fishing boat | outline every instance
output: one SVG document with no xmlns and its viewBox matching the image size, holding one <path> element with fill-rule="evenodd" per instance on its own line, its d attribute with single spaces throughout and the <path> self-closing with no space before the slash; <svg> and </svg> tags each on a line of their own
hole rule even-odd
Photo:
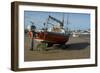
<svg viewBox="0 0 100 73">
<path fill-rule="evenodd" d="M 36 35 L 34 39 L 44 41 L 49 45 L 47 46 L 52 46 L 54 44 L 64 44 L 68 42 L 70 35 L 70 33 L 66 32 L 64 28 L 63 29 L 64 23 L 64 16 L 62 21 L 61 21 L 51 16 L 48 16 L 47 22 L 45 23 L 44 24 L 45 29 L 44 27 L 44 29 L 40 31 L 36 31 L 36 34 L 34 35 Z M 52 20 L 57 22 L 59 24 L 54 24 L 49 22 L 49 20 Z M 46 26 L 47 24 L 51 24 L 53 26 L 50 28 L 51 27 L 47 28 Z"/>
</svg>

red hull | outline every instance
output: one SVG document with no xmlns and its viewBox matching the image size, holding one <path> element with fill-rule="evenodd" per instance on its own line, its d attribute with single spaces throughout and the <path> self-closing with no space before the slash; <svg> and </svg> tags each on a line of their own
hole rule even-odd
<svg viewBox="0 0 100 73">
<path fill-rule="evenodd" d="M 50 32 L 38 32 L 36 36 L 38 36 L 34 39 L 37 39 L 44 40 L 53 44 L 65 44 L 69 39 L 69 35 L 66 35 L 62 33 Z"/>
</svg>

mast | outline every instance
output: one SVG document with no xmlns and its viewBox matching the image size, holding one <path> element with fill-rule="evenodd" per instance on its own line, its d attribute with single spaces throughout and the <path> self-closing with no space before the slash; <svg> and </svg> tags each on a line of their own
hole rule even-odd
<svg viewBox="0 0 100 73">
<path fill-rule="evenodd" d="M 64 24 L 64 14 L 63 12 L 62 21 L 61 28 L 63 28 Z"/>
<path fill-rule="evenodd" d="M 69 23 L 69 14 L 67 14 L 67 26 Z"/>
<path fill-rule="evenodd" d="M 69 21 L 69 14 L 67 14 L 67 31 L 69 31 L 68 27 Z"/>
<path fill-rule="evenodd" d="M 55 21 L 61 25 L 63 25 L 62 21 L 58 20 L 58 19 L 53 17 L 49 15 L 49 19 L 53 20 L 54 21 Z"/>
</svg>

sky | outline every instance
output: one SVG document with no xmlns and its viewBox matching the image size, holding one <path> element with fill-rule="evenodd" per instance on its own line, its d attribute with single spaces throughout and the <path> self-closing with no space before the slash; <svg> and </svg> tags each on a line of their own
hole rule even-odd
<svg viewBox="0 0 100 73">
<path fill-rule="evenodd" d="M 37 29 L 42 29 L 44 27 L 43 23 L 46 22 L 47 19 L 49 15 L 56 18 L 57 19 L 61 21 L 62 21 L 63 15 L 64 17 L 64 28 L 68 28 L 67 27 L 71 30 L 85 30 L 90 29 L 90 14 L 78 13 L 69 13 L 55 12 L 47 12 L 33 11 L 24 11 L 24 21 L 25 29 L 28 25 L 32 25 L 31 21 L 32 22 L 33 22 Z M 51 27 L 53 26 L 50 24 L 48 24 L 48 28 Z M 53 23 L 57 24 L 56 23 L 56 22 L 51 20 L 50 22 Z M 68 21 L 68 26 L 67 23 L 67 19 Z"/>
</svg>

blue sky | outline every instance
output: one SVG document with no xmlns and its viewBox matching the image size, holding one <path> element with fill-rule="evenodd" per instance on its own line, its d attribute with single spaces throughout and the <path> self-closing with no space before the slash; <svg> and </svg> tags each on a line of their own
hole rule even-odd
<svg viewBox="0 0 100 73">
<path fill-rule="evenodd" d="M 84 30 L 86 30 L 90 28 L 90 14 L 76 13 L 68 13 L 54 12 L 47 12 L 33 11 L 24 11 L 24 23 L 26 28 L 28 25 L 31 25 L 30 21 L 31 23 L 31 21 L 35 23 L 34 24 L 37 28 L 38 29 L 44 28 L 43 27 L 43 23 L 46 22 L 47 19 L 49 15 L 50 15 L 56 18 L 61 21 L 62 21 L 63 15 L 64 13 L 64 28 L 68 27 L 69 29 L 74 30 L 81 30 L 79 29 Z M 69 25 L 65 25 L 67 24 L 67 18 L 69 21 Z M 51 27 L 53 25 L 48 24 L 48 27 Z M 51 21 L 54 23 L 56 22 Z"/>
</svg>

